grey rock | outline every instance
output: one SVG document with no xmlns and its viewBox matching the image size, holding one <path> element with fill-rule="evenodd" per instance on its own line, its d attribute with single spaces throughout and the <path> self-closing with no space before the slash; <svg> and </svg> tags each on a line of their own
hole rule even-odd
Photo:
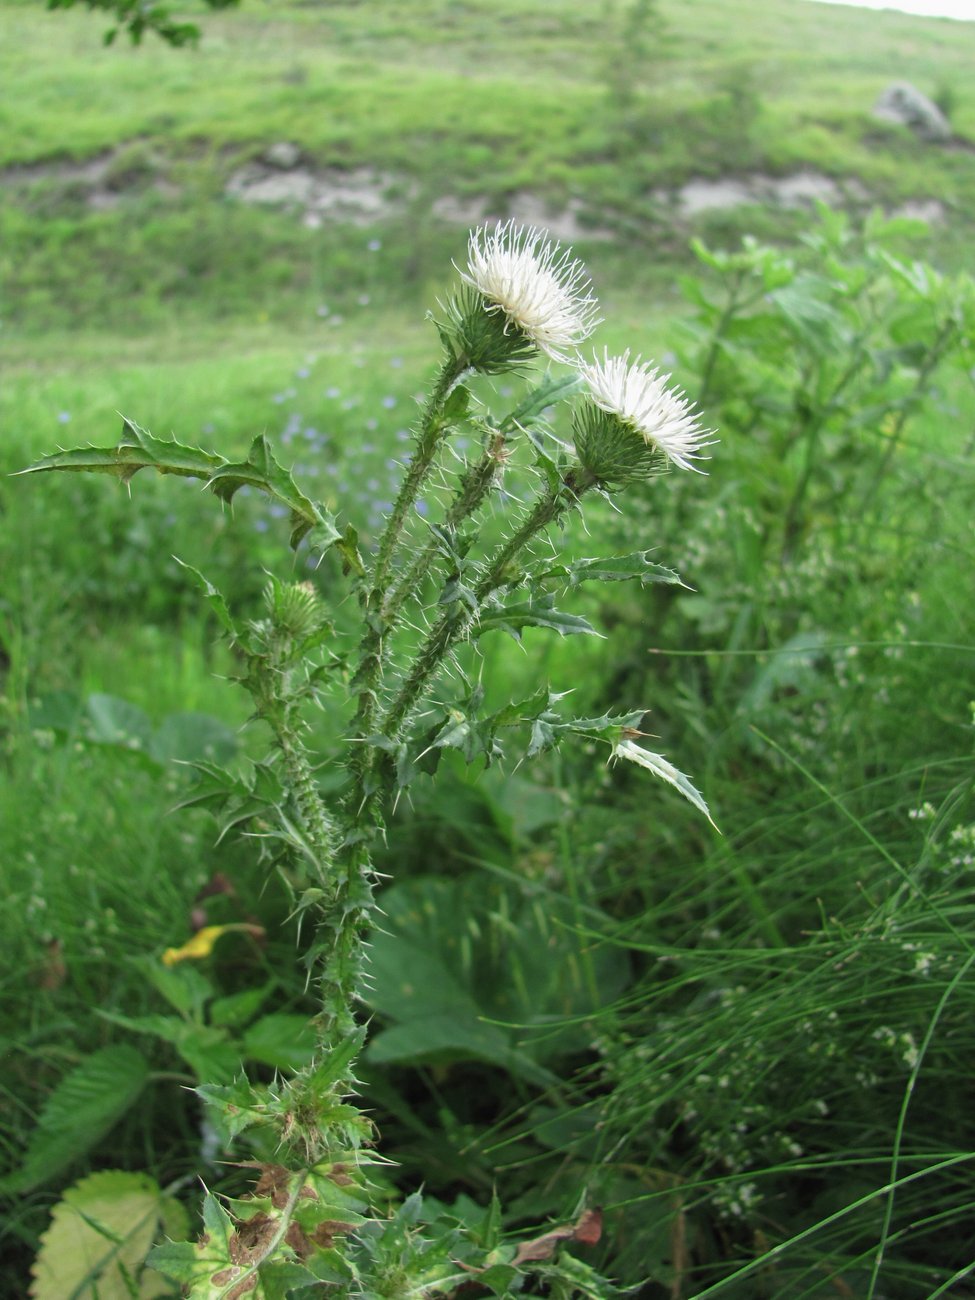
<svg viewBox="0 0 975 1300">
<path fill-rule="evenodd" d="M 953 134 L 950 124 L 935 104 L 908 82 L 894 82 L 883 91 L 873 108 L 873 116 L 879 120 L 891 122 L 908 127 L 920 138 L 932 142 L 940 142 L 950 140 Z"/>
<path fill-rule="evenodd" d="M 289 170 L 296 167 L 301 157 L 301 152 L 298 146 L 291 142 L 282 141 L 269 146 L 264 155 L 264 161 L 270 166 L 284 170 Z"/>
</svg>

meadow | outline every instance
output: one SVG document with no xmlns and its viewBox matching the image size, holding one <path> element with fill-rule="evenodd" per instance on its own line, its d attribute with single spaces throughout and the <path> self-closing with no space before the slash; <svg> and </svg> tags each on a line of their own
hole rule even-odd
<svg viewBox="0 0 975 1300">
<path fill-rule="evenodd" d="M 211 814 L 192 803 L 195 761 L 244 770 L 262 749 L 218 616 L 184 565 L 203 571 L 238 616 L 256 618 L 268 574 L 314 583 L 345 646 L 356 623 L 335 560 L 288 549 L 287 510 L 251 491 L 223 510 L 193 483 L 139 473 L 128 491 L 96 475 L 12 475 L 60 447 L 115 446 L 122 418 L 236 460 L 261 433 L 307 493 L 357 529 L 367 555 L 389 516 L 439 349 L 433 314 L 466 254 L 465 212 L 565 225 L 593 277 L 604 318 L 594 345 L 654 357 L 686 391 L 718 438 L 704 477 L 676 472 L 592 504 L 559 535 L 574 556 L 646 551 L 686 583 L 575 585 L 559 602 L 602 635 L 555 635 L 551 625 L 461 649 L 461 665 L 493 711 L 549 686 L 582 718 L 646 710 L 640 729 L 702 792 L 718 830 L 676 790 L 607 758 L 595 740 L 555 750 L 520 739 L 499 763 L 457 744 L 388 811 L 359 1091 L 392 1164 L 379 1178 L 392 1217 L 422 1183 L 426 1212 L 485 1233 L 499 1196 L 507 1232 L 527 1239 L 600 1206 L 600 1240 L 565 1240 L 566 1271 L 521 1293 L 608 1298 L 614 1286 L 648 1300 L 972 1297 L 973 857 L 972 517 L 975 510 L 975 290 L 965 270 L 975 211 L 975 26 L 785 0 L 513 0 L 261 1 L 216 14 L 186 6 L 203 31 L 197 48 L 101 43 L 106 14 L 2 0 L 0 143 L 0 713 L 3 1011 L 1 1293 L 45 1298 L 180 1294 L 143 1260 L 153 1240 L 197 1237 L 202 1187 L 233 1198 L 271 1149 L 225 1132 L 193 1087 L 270 1080 L 309 1063 L 317 995 L 301 962 L 301 914 L 248 835 L 219 837 Z M 64 1191 L 115 1170 L 149 1175 L 166 1199 L 126 1276 L 30 1271 L 64 1249 Z M 680 198 L 689 183 L 795 178 L 828 178 L 828 205 L 747 203 L 692 212 Z M 875 97 L 892 80 L 910 80 L 947 111 L 954 137 L 938 146 L 869 116 Z M 309 720 L 323 793 L 340 787 L 349 694 Z M 242 202 L 233 186 L 276 171 L 341 191 L 346 209 L 316 208 L 299 185 L 279 205 Z M 486 532 L 498 535 L 532 483 L 531 447 L 520 448 Z M 478 419 L 513 400 L 507 377 L 471 382 Z M 167 965 L 162 958 L 208 926 L 225 927 L 213 947 Z M 476 453 L 475 416 L 453 444 L 460 464 Z M 412 526 L 417 540 L 443 500 L 434 488 Z"/>
</svg>

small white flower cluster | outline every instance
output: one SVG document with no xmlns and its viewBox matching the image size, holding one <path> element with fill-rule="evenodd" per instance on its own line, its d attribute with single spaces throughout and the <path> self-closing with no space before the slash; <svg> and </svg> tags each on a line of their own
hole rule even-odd
<svg viewBox="0 0 975 1300">
<path fill-rule="evenodd" d="M 668 386 L 669 378 L 638 357 L 631 361 L 629 352 L 584 363 L 578 353 L 579 346 L 592 335 L 599 321 L 591 284 L 581 263 L 547 239 L 540 229 L 519 227 L 510 221 L 491 230 L 481 227 L 470 235 L 467 268 L 461 272 L 462 279 L 480 294 L 489 312 L 503 314 L 506 326 L 518 330 L 533 346 L 554 360 L 575 365 L 589 388 L 593 403 L 682 469 L 694 469 L 703 449 L 713 443 L 686 397 Z"/>
<path fill-rule="evenodd" d="M 914 1070 L 920 1059 L 920 1054 L 914 1035 L 908 1030 L 898 1031 L 889 1026 L 880 1026 L 870 1035 L 874 1040 L 895 1052 L 900 1058 L 904 1066 L 909 1070 Z"/>
</svg>

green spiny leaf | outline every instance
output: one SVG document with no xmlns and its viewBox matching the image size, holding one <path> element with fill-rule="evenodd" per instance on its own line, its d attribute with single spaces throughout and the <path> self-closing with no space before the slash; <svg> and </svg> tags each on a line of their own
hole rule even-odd
<svg viewBox="0 0 975 1300">
<path fill-rule="evenodd" d="M 532 626 L 555 630 L 561 636 L 576 634 L 600 635 L 584 617 L 561 612 L 554 607 L 554 596 L 549 594 L 533 598 L 526 601 L 490 609 L 482 613 L 473 634 L 479 636 L 491 630 L 500 629 L 509 633 L 514 639 L 520 640 L 522 629 Z"/>
<path fill-rule="evenodd" d="M 101 449 L 90 447 L 59 452 L 43 459 L 21 472 L 26 473 L 56 470 L 109 473 L 127 485 L 139 469 L 152 468 L 160 473 L 198 478 L 223 501 L 231 502 L 236 492 L 245 485 L 252 486 L 286 505 L 291 511 L 291 544 L 294 549 L 306 534 L 315 528 L 318 549 L 325 549 L 340 539 L 333 516 L 322 506 L 309 500 L 298 488 L 290 473 L 276 461 L 264 436 L 260 435 L 253 441 L 246 461 L 228 462 L 224 457 L 181 444 L 172 439 L 158 439 L 129 419 L 123 419 L 123 438 L 115 448 Z"/>
<path fill-rule="evenodd" d="M 20 472 L 27 473 L 61 470 L 76 472 L 99 472 L 113 475 L 126 484 L 143 468 L 154 468 L 160 473 L 208 480 L 225 459 L 220 456 L 177 443 L 174 439 L 157 439 L 132 421 L 123 418 L 123 436 L 117 447 L 110 449 L 88 447 L 59 452 L 44 458 Z"/>
<path fill-rule="evenodd" d="M 690 802 L 703 813 L 711 824 L 715 825 L 705 800 L 693 785 L 688 777 L 677 769 L 661 755 L 648 751 L 629 739 L 622 739 L 614 746 L 613 759 L 622 758 L 643 767 L 673 786 Z"/>
<path fill-rule="evenodd" d="M 580 559 L 567 565 L 548 566 L 531 574 L 532 582 L 555 579 L 571 588 L 588 581 L 618 581 L 637 580 L 643 586 L 658 584 L 685 586 L 680 577 L 674 570 L 650 562 L 649 557 L 652 553 L 647 550 L 619 556 Z"/>
<path fill-rule="evenodd" d="M 224 630 L 234 642 L 240 640 L 240 635 L 231 615 L 223 595 L 200 571 L 174 556 L 177 563 L 192 576 L 203 592 L 204 596 Z"/>
<path fill-rule="evenodd" d="M 547 372 L 543 379 L 503 421 L 501 427 L 505 433 L 517 428 L 525 429 L 536 421 L 552 406 L 575 395 L 584 390 L 585 382 L 579 375 L 555 376 Z"/>
</svg>

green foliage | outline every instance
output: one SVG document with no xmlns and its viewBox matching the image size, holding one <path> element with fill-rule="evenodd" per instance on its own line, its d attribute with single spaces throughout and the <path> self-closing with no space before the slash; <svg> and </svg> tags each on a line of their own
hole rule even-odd
<svg viewBox="0 0 975 1300">
<path fill-rule="evenodd" d="M 7 467 L 24 465 L 57 440 L 101 441 L 117 406 L 239 463 L 262 428 L 308 497 L 355 521 L 313 574 L 271 532 L 290 507 L 234 493 L 234 519 L 172 476 L 139 482 L 134 502 L 66 473 L 43 495 L 9 479 L 2 493 L 0 655 L 6 885 L 3 1145 L 15 1169 L 58 1086 L 124 1034 L 162 1075 L 79 1160 L 150 1168 L 160 1181 L 205 1178 L 219 1273 L 235 1236 L 249 1249 L 281 1207 L 247 1204 L 236 1159 L 269 1166 L 293 1116 L 320 1113 L 361 1157 L 375 1137 L 353 1099 L 331 1096 L 360 1049 L 358 1039 L 292 1073 L 317 996 L 303 953 L 323 894 L 301 808 L 254 728 L 229 747 L 245 708 L 209 676 L 240 677 L 277 622 L 295 640 L 321 633 L 315 683 L 297 674 L 303 742 L 324 759 L 312 782 L 330 805 L 342 799 L 357 598 L 387 506 L 386 469 L 427 345 L 397 310 L 461 242 L 424 220 L 316 234 L 287 214 L 249 211 L 211 198 L 257 140 L 294 139 L 314 166 L 369 164 L 557 202 L 584 190 L 596 218 L 626 233 L 589 258 L 624 325 L 606 327 L 610 344 L 663 347 L 659 285 L 684 259 L 683 239 L 648 216 L 647 193 L 703 171 L 809 166 L 862 182 L 885 201 L 944 194 L 948 219 L 928 237 L 906 225 L 811 229 L 805 213 L 734 212 L 692 224 L 708 231 L 703 274 L 684 283 L 694 320 L 682 377 L 721 434 L 706 490 L 670 480 L 627 495 L 623 516 L 588 498 L 582 562 L 538 550 L 494 609 L 539 601 L 610 636 L 470 637 L 449 647 L 451 672 L 396 742 L 375 732 L 373 769 L 407 787 L 374 865 L 396 877 L 374 1001 L 375 1049 L 358 1058 L 356 1089 L 400 1167 L 369 1169 L 375 1226 L 312 1253 L 329 1289 L 349 1288 L 352 1252 L 361 1271 L 478 1266 L 487 1292 L 611 1295 L 597 1268 L 648 1294 L 926 1296 L 965 1286 L 971 1132 L 966 1062 L 972 825 L 968 683 L 972 409 L 964 282 L 932 273 L 966 248 L 971 172 L 963 149 L 925 150 L 863 122 L 885 57 L 926 89 L 969 66 L 969 28 L 885 15 L 776 4 L 670 6 L 664 43 L 625 120 L 604 115 L 601 20 L 592 4 L 562 6 L 557 27 L 532 4 L 399 0 L 380 15 L 352 3 L 321 7 L 248 4 L 193 55 L 167 54 L 148 80 L 127 49 L 94 49 L 77 13 L 45 18 L 34 1 L 6 7 L 7 159 L 86 159 L 116 144 L 103 212 L 71 178 L 7 175 L 4 211 Z M 506 490 L 528 496 L 533 468 L 557 485 L 562 400 L 544 417 L 553 377 L 523 399 L 465 381 L 450 442 L 471 471 L 503 427 Z M 426 521 L 408 515 L 399 589 L 463 600 L 504 528 L 501 510 L 484 511 L 479 551 L 460 519 L 434 533 L 450 494 L 431 492 Z M 629 763 L 602 764 L 628 725 L 691 772 L 725 833 L 719 842 L 675 788 L 647 789 Z M 19 1295 L 46 1218 L 47 1187 L 10 1204 L 1 1288 Z M 524 1280 L 491 1188 L 530 1245 L 543 1218 L 567 1225 Z M 174 1021 L 228 1081 L 189 1094 Z M 258 1269 L 271 1295 L 307 1283 L 310 1263 L 282 1255 Z M 164 1227 L 174 1277 L 196 1266 L 195 1223 Z M 572 1237 L 580 1189 L 606 1207 L 606 1239 Z M 157 955 L 202 930 L 221 930 L 210 952 L 165 968 Z M 405 665 L 422 631 L 400 623 L 393 653 Z M 305 577 L 328 603 L 328 632 L 299 590 Z M 264 34 L 258 61 L 242 44 L 253 20 Z M 373 313 L 383 321 L 382 342 L 362 343 Z M 137 1038 L 93 1008 L 143 1024 Z M 952 125 L 972 132 L 963 96 Z M 924 373 L 954 316 L 940 364 Z M 71 334 L 27 336 L 57 323 Z"/>
<path fill-rule="evenodd" d="M 362 1039 L 354 1008 L 366 991 L 364 936 L 374 910 L 370 849 L 381 828 L 386 800 L 404 784 L 402 760 L 393 768 L 385 756 L 455 746 L 493 758 L 497 728 L 525 722 L 520 705 L 481 719 L 482 691 L 471 691 L 462 739 L 454 720 L 430 743 L 426 725 L 416 737 L 417 713 L 460 640 L 498 625 L 519 638 L 524 628 L 592 632 L 587 620 L 557 612 L 547 581 L 572 588 L 600 577 L 674 581 L 640 554 L 559 566 L 531 564 L 529 548 L 602 480 L 556 442 L 550 455 L 539 415 L 554 400 L 575 395 L 580 384 L 545 381 L 499 422 L 484 420 L 482 461 L 449 472 L 445 446 L 470 412 L 469 377 L 515 371 L 546 347 L 546 312 L 562 348 L 590 333 L 591 301 L 576 290 L 576 263 L 553 264 L 554 251 L 507 229 L 485 255 L 505 281 L 499 298 L 491 281 L 459 298 L 439 331 L 445 357 L 414 432 L 414 448 L 373 558 L 362 561 L 353 526 L 340 533 L 327 509 L 304 496 L 259 435 L 242 462 L 152 436 L 127 419 L 117 448 L 62 451 L 33 465 L 31 470 L 108 473 L 127 485 L 140 469 L 199 479 L 227 504 L 243 487 L 262 489 L 290 511 L 293 550 L 306 538 L 322 556 L 334 543 L 343 556 L 343 575 L 362 612 L 359 656 L 349 678 L 357 694 L 356 746 L 346 761 L 347 787 L 337 799 L 322 796 L 304 736 L 303 708 L 326 700 L 345 660 L 322 653 L 335 631 L 314 585 L 268 579 L 261 618 L 238 622 L 216 586 L 187 565 L 243 667 L 238 678 L 270 732 L 272 749 L 250 782 L 202 763 L 203 802 L 232 812 L 221 833 L 240 827 L 261 833 L 264 858 L 276 868 L 315 927 L 303 960 L 318 984 L 322 1008 L 305 1046 L 298 1039 L 305 1021 L 276 1012 L 260 1015 L 237 1042 L 231 1034 L 264 999 L 222 1006 L 216 1023 L 204 1017 L 214 991 L 197 972 L 150 975 L 178 1015 L 104 1013 L 115 1025 L 159 1037 L 178 1051 L 198 1079 L 226 1143 L 250 1127 L 271 1125 L 285 1165 L 269 1198 L 259 1185 L 233 1219 L 212 1196 L 204 1204 L 205 1233 L 200 1245 L 165 1250 L 162 1266 L 200 1297 L 257 1292 L 276 1296 L 317 1278 L 369 1284 L 380 1293 L 392 1285 L 451 1291 L 468 1275 L 457 1262 L 463 1234 L 414 1231 L 421 1202 L 412 1196 L 385 1222 L 373 1214 L 340 1221 L 349 1249 L 334 1251 L 335 1210 L 327 1196 L 336 1170 L 360 1169 L 370 1124 L 348 1098 L 357 1084 L 352 1071 Z M 539 1087 L 556 1082 L 554 1076 L 477 1024 L 479 1007 L 428 953 L 413 958 L 421 977 L 441 986 L 440 1001 L 411 1014 L 405 1007 L 374 1053 L 385 1061 L 458 1048 L 500 1061 Z M 510 433 L 527 430 L 540 486 L 497 544 L 481 538 L 481 508 L 497 487 Z M 529 754 L 556 746 L 564 735 L 582 732 L 634 750 L 632 717 L 556 721 L 550 692 L 538 691 L 532 701 L 536 726 L 545 717 L 544 743 L 533 742 Z M 409 559 L 409 513 L 434 473 L 454 488 L 437 536 L 445 543 Z M 264 931 L 247 924 L 202 927 L 181 949 L 166 949 L 164 966 L 206 957 L 226 930 Z M 94 725 L 114 741 L 131 737 L 143 721 L 135 710 L 94 701 Z M 431 584 L 437 618 L 418 646 L 395 636 L 407 610 L 414 619 Z M 237 1075 L 245 1057 L 289 1071 L 281 1082 L 252 1086 Z M 253 802 L 261 774 L 275 765 L 281 780 L 273 802 Z M 586 959 L 587 1003 L 595 992 L 597 962 Z M 687 781 L 657 760 L 645 766 L 679 784 Z M 527 587 L 529 600 L 504 603 L 501 593 Z M 547 1247 L 510 1260 L 547 1260 L 554 1252 Z M 468 1237 L 468 1258 L 483 1259 L 478 1241 Z M 488 1256 L 473 1269 L 488 1272 L 501 1260 Z M 315 1204 L 301 1219 L 305 1191 Z M 399 686 L 385 684 L 396 668 Z"/>
<path fill-rule="evenodd" d="M 139 1098 L 148 1080 L 148 1064 L 140 1053 L 128 1045 L 117 1045 L 94 1053 L 63 1078 L 45 1102 L 19 1171 L 3 1181 L 6 1192 L 28 1190 L 59 1175 L 79 1157 L 97 1145 L 116 1122 Z"/>
</svg>

